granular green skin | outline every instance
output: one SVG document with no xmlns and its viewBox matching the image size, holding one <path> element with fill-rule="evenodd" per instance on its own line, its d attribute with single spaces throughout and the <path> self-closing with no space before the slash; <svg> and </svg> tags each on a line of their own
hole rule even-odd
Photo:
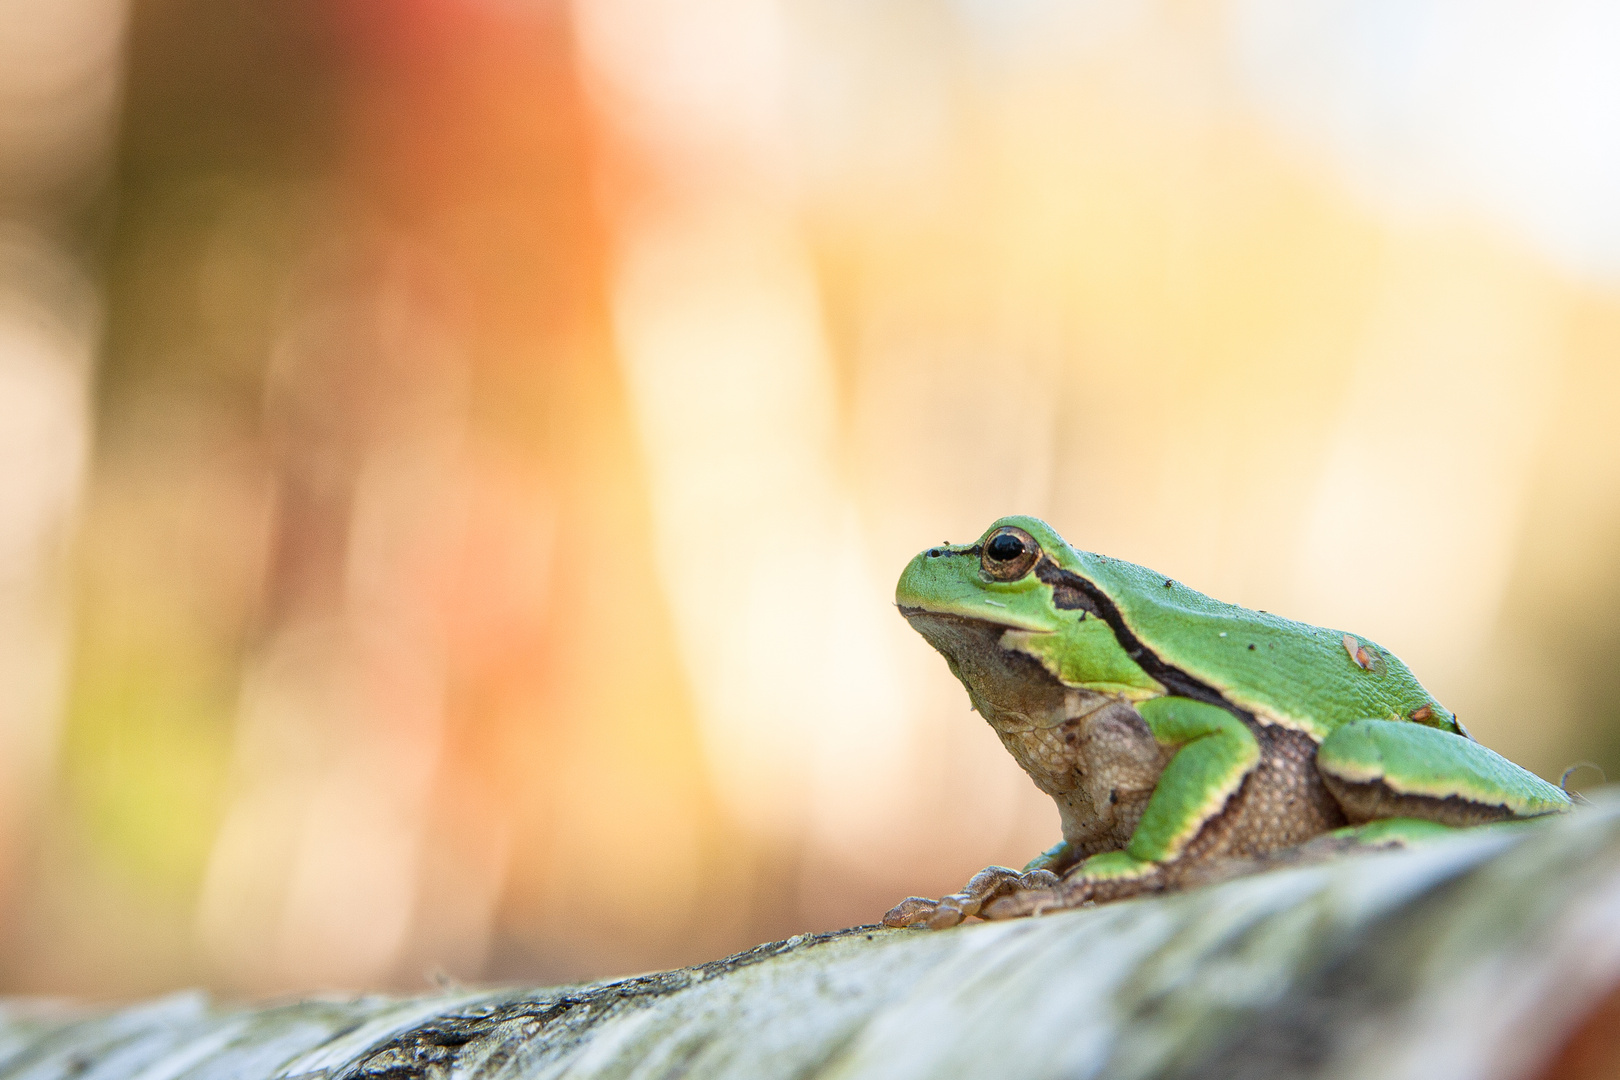
<svg viewBox="0 0 1620 1080">
<path fill-rule="evenodd" d="M 1357 664 L 1344 647 L 1345 631 L 1323 628 L 1219 601 L 1148 568 L 1070 547 L 1050 526 L 1032 517 L 1009 517 L 997 522 L 991 529 L 1012 525 L 1032 533 L 1055 563 L 1092 581 L 1115 605 L 1126 626 L 1159 658 L 1219 691 L 1228 701 L 1269 722 L 1304 730 L 1319 740 L 1343 724 L 1365 719 L 1402 720 L 1427 707 L 1431 726 L 1456 733 L 1455 717 L 1439 703 L 1397 657 L 1365 638 L 1350 634 L 1374 662 L 1370 669 Z"/>
</svg>

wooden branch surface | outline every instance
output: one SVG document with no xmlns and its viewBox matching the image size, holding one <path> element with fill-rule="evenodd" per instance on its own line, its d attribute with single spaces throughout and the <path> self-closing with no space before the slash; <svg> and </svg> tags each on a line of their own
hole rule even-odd
<svg viewBox="0 0 1620 1080">
<path fill-rule="evenodd" d="M 842 1078 L 1050 1077 L 1375 1078 L 1379 1080 L 1575 1076 L 1620 1048 L 1605 1026 L 1581 1028 L 1620 983 L 1620 800 L 1610 798 L 1558 821 L 1476 830 L 1417 851 L 1356 857 L 1259 875 L 1181 894 L 935 933 L 868 928 L 788 939 L 703 966 L 594 984 L 536 990 L 483 990 L 409 999 L 366 997 L 230 1007 L 189 992 L 114 1011 L 80 1012 L 25 1001 L 0 1005 L 0 1078 L 7 1080 L 260 1080 L 264 1078 Z"/>
</svg>

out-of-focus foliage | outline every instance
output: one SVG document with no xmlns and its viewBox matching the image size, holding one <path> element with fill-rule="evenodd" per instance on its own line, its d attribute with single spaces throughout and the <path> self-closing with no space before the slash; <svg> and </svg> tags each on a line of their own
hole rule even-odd
<svg viewBox="0 0 1620 1080">
<path fill-rule="evenodd" d="M 541 981 L 690 962 L 791 932 L 869 921 L 902 894 L 949 890 L 985 862 L 1020 863 L 1053 839 L 1055 815 L 966 707 L 943 665 L 889 610 L 891 581 L 913 551 L 1017 510 L 1045 515 L 1076 544 L 1150 564 L 1221 598 L 1367 634 L 1399 652 L 1484 741 L 1548 776 L 1583 757 L 1620 770 L 1620 428 L 1620 230 L 1607 199 L 1620 174 L 1619 93 L 1603 95 L 1614 19 L 1573 5 L 1528 31 L 1509 11 L 1332 4 L 1082 5 L 684 0 L 251 2 L 69 0 L 0 12 L 0 379 L 0 988 L 118 995 L 198 981 L 235 991 L 419 984 L 424 975 Z"/>
</svg>

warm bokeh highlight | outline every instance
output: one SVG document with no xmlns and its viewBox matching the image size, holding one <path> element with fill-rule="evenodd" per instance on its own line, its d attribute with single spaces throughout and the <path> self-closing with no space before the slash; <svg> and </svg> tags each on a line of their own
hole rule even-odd
<svg viewBox="0 0 1620 1080">
<path fill-rule="evenodd" d="M 1055 839 L 1055 816 L 890 606 L 893 579 L 913 552 L 1015 511 L 1045 515 L 1076 544 L 1148 564 L 1221 598 L 1367 634 L 1400 653 L 1485 742 L 1550 777 L 1583 758 L 1620 772 L 1620 426 L 1620 214 L 1619 95 L 1599 95 L 1620 24 L 1577 5 L 1530 36 L 1510 12 L 1236 0 L 1215 7 L 685 0 L 255 2 L 64 0 L 0 13 L 0 989 L 120 996 L 198 982 L 232 993 L 423 985 L 423 979 L 556 981 L 701 960 L 797 931 L 870 921 L 906 892 L 946 892 L 987 861 L 1019 863 Z"/>
</svg>

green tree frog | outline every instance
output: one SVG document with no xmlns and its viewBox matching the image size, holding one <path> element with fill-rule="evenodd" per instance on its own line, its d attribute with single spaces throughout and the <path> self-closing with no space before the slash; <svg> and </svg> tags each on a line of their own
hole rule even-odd
<svg viewBox="0 0 1620 1080">
<path fill-rule="evenodd" d="M 940 653 L 1016 761 L 1059 809 L 1063 840 L 1020 871 L 990 866 L 962 890 L 939 900 L 909 897 L 885 916 L 887 925 L 948 927 L 971 915 L 1009 917 L 1183 887 L 1275 863 L 1313 840 L 1317 848 L 1402 845 L 1456 827 L 1560 813 L 1572 806 L 1567 793 L 1480 745 L 1395 656 L 1368 639 L 1217 601 L 1144 567 L 1072 548 L 1050 526 L 1030 516 L 998 519 L 974 544 L 935 546 L 914 557 L 899 579 L 895 598 L 902 615 Z"/>
</svg>

